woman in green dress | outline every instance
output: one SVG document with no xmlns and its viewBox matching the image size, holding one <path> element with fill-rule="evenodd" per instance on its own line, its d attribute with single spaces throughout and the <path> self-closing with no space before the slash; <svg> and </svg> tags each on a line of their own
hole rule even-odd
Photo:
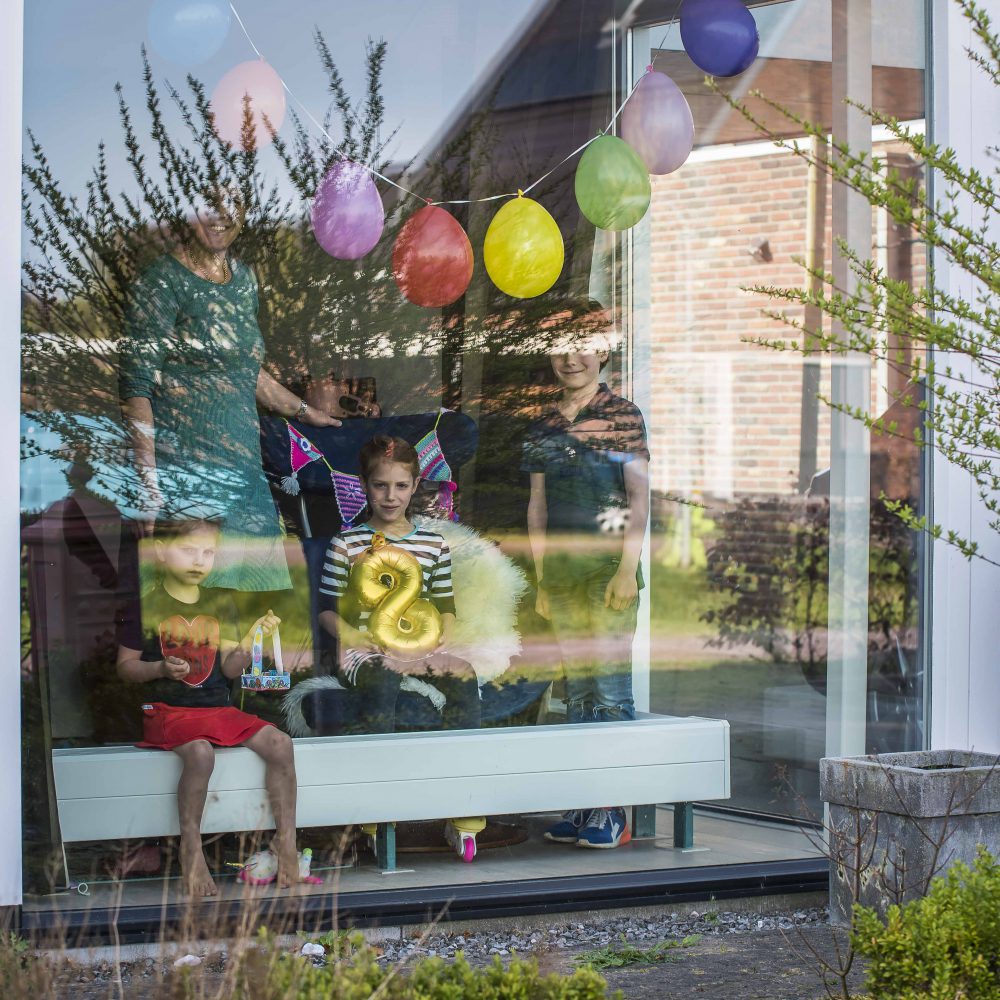
<svg viewBox="0 0 1000 1000">
<path fill-rule="evenodd" d="M 135 281 L 120 349 L 120 394 L 140 485 L 140 504 L 146 517 L 210 518 L 222 521 L 222 543 L 208 585 L 247 591 L 279 590 L 291 587 L 277 514 L 262 469 L 257 404 L 278 414 L 318 426 L 339 425 L 339 421 L 310 407 L 262 369 L 265 350 L 258 323 L 258 285 L 251 267 L 229 256 L 229 249 L 243 226 L 242 204 L 227 189 L 196 210 L 189 239 L 155 262 Z"/>
</svg>

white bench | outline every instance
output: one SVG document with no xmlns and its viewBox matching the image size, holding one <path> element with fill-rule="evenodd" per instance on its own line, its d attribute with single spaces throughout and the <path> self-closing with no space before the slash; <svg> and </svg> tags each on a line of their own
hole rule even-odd
<svg viewBox="0 0 1000 1000">
<path fill-rule="evenodd" d="M 379 865 L 394 868 L 394 845 L 391 822 L 486 814 L 496 815 L 564 810 L 606 804 L 675 803 L 675 845 L 691 847 L 691 801 L 730 797 L 729 725 L 723 720 L 642 715 L 636 721 L 367 736 L 302 738 L 294 741 L 298 787 L 297 827 L 379 823 Z M 181 760 L 170 752 L 120 746 L 52 751 L 59 822 L 64 843 L 178 835 L 176 795 Z M 218 749 L 202 826 L 205 833 L 268 829 L 275 825 L 265 795 L 263 762 L 248 748 Z M 652 835 L 652 810 L 636 810 L 637 835 Z"/>
</svg>

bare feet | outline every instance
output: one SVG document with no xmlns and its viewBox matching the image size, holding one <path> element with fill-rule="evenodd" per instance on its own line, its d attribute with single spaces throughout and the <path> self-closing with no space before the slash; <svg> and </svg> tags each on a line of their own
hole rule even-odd
<svg viewBox="0 0 1000 1000">
<path fill-rule="evenodd" d="M 285 842 L 276 837 L 271 845 L 271 849 L 277 857 L 278 863 L 277 883 L 280 888 L 286 889 L 302 882 L 299 865 L 299 858 L 294 839 Z"/>
<path fill-rule="evenodd" d="M 186 892 L 193 897 L 211 897 L 216 895 L 218 890 L 209 870 L 199 838 L 197 843 L 187 843 L 182 839 L 180 854 L 181 866 Z"/>
</svg>

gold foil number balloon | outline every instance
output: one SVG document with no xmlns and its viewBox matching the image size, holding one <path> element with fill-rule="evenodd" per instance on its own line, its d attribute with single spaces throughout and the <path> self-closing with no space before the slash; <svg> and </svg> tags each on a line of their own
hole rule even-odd
<svg viewBox="0 0 1000 1000">
<path fill-rule="evenodd" d="M 406 550 L 388 544 L 383 534 L 375 533 L 370 548 L 353 564 L 349 578 L 348 595 L 360 607 L 370 611 L 367 627 L 373 639 L 391 655 L 405 659 L 419 658 L 432 652 L 437 648 L 442 632 L 441 616 L 431 601 L 419 597 L 422 591 L 422 571 L 418 560 Z"/>
</svg>

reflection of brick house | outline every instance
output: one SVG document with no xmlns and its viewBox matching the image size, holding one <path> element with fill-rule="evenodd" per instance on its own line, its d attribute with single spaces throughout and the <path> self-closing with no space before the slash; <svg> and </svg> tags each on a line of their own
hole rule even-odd
<svg viewBox="0 0 1000 1000">
<path fill-rule="evenodd" d="M 793 258 L 805 255 L 807 234 L 807 166 L 792 154 L 760 146 L 700 151 L 676 174 L 654 178 L 650 246 L 650 321 L 652 353 L 650 429 L 654 488 L 677 495 L 694 491 L 724 499 L 747 493 L 794 492 L 798 480 L 803 361 L 797 352 L 781 353 L 744 342 L 741 338 L 790 338 L 795 333 L 762 313 L 769 300 L 740 289 L 755 285 L 802 286 L 805 272 Z M 924 275 L 923 253 L 912 250 L 906 233 L 894 233 L 876 213 L 873 218 L 874 253 L 893 277 L 907 277 L 919 285 Z M 873 370 L 873 410 L 882 413 L 892 400 L 892 374 Z M 829 414 L 819 405 L 817 469 L 829 462 Z M 824 243 L 826 267 L 830 268 L 830 197 L 828 192 Z M 875 144 L 876 155 L 894 155 L 889 143 Z M 829 363 L 824 361 L 821 391 L 827 392 Z"/>
</svg>

